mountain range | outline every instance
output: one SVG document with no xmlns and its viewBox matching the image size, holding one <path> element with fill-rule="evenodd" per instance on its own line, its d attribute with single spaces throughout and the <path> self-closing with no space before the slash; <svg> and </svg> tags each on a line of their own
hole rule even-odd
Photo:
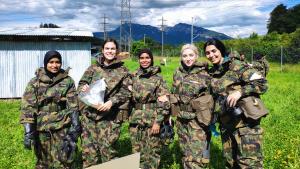
<svg viewBox="0 0 300 169">
<path fill-rule="evenodd" d="M 179 23 L 172 27 L 165 27 L 164 32 L 164 44 L 177 45 L 191 42 L 191 25 L 183 23 Z M 161 43 L 161 34 L 162 34 L 160 29 L 156 27 L 148 25 L 144 25 L 133 23 L 131 24 L 132 36 L 133 40 L 141 40 L 145 37 L 143 36 L 149 37 L 154 40 Z M 225 35 L 225 34 L 210 30 L 200 27 L 195 26 L 193 27 L 194 33 L 194 42 L 204 41 L 207 39 L 212 37 L 217 38 L 221 40 L 232 39 L 232 37 Z M 117 39 L 119 39 L 120 33 L 120 27 L 119 27 L 114 30 L 107 32 L 108 36 Z M 103 32 L 94 32 L 94 36 L 98 38 L 103 39 Z M 128 27 L 127 23 L 122 27 L 128 28 Z"/>
</svg>

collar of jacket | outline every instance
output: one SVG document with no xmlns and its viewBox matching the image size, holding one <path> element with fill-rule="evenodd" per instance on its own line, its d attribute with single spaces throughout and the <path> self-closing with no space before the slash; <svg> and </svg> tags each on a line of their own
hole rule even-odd
<svg viewBox="0 0 300 169">
<path fill-rule="evenodd" d="M 36 74 L 37 77 L 39 81 L 40 81 L 44 83 L 53 84 L 67 77 L 68 75 L 68 73 L 70 69 L 70 67 L 68 67 L 65 71 L 64 69 L 60 69 L 56 76 L 55 76 L 51 79 L 47 74 L 44 67 L 40 67 L 42 68 L 37 69 L 35 74 Z"/>
<path fill-rule="evenodd" d="M 191 67 L 187 67 L 181 60 L 181 66 L 179 68 L 180 71 L 186 73 L 191 74 L 198 73 L 203 70 L 207 70 L 208 68 L 208 63 L 206 62 L 198 62 L 196 61 Z"/>
<path fill-rule="evenodd" d="M 114 59 L 111 64 L 107 65 L 104 64 L 104 60 L 102 56 L 98 58 L 97 61 L 97 65 L 104 69 L 112 69 L 117 68 L 123 65 L 125 63 L 117 59 Z"/>
<path fill-rule="evenodd" d="M 161 68 L 158 66 L 151 66 L 145 69 L 141 68 L 139 68 L 136 74 L 137 76 L 142 77 L 148 77 L 152 76 L 161 72 Z"/>
<path fill-rule="evenodd" d="M 213 65 L 213 66 L 210 71 L 210 74 L 215 75 L 221 75 L 228 71 L 229 69 L 229 68 L 231 61 L 230 57 L 226 56 L 225 56 L 223 60 L 221 65 Z"/>
</svg>

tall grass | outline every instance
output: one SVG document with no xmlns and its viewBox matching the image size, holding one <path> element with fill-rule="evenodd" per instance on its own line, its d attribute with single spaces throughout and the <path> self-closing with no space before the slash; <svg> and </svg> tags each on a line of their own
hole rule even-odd
<svg viewBox="0 0 300 169">
<path fill-rule="evenodd" d="M 300 86 L 300 65 L 284 65 L 282 73 L 279 64 L 272 63 L 270 72 L 268 76 L 269 90 L 262 98 L 271 113 L 261 121 L 264 129 L 264 142 L 263 146 L 264 154 L 264 164 L 265 168 L 275 168 L 273 169 L 289 168 L 296 169 L 300 168 L 300 137 L 299 133 L 300 129 Z M 24 168 L 34 168 L 35 160 L 33 152 L 24 149 L 22 140 L 23 138 L 23 129 L 19 122 L 19 113 L 20 100 L 0 100 L 0 169 L 6 169 L 11 168 L 15 169 Z M 174 142 L 168 146 L 163 148 L 161 156 L 161 168 L 166 169 L 177 169 L 182 168 L 181 159 L 181 153 L 176 136 Z M 213 137 L 211 148 L 211 162 L 210 167 L 214 169 L 220 169 L 224 168 L 220 137 Z M 122 133 L 118 142 L 115 146 L 119 151 L 119 155 L 123 156 L 131 153 L 130 141 L 128 131 L 128 123 L 124 123 L 122 127 Z M 171 85 L 173 72 L 179 64 L 179 58 L 172 57 L 169 61 L 166 66 L 162 66 L 162 75 L 170 87 Z M 126 60 L 125 65 L 132 71 L 139 67 L 136 61 Z M 157 66 L 159 63 L 159 58 L 154 62 Z"/>
</svg>

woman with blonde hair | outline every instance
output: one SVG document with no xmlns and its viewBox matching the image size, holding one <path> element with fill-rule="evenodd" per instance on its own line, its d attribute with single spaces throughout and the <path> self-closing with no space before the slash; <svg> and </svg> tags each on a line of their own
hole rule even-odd
<svg viewBox="0 0 300 169">
<path fill-rule="evenodd" d="M 172 95 L 171 103 L 178 108 L 177 111 L 171 112 L 178 118 L 176 123 L 180 146 L 183 152 L 182 162 L 185 169 L 191 169 L 204 168 L 208 167 L 209 161 L 209 151 L 210 133 L 208 127 L 211 120 L 211 111 L 213 104 L 212 98 L 210 94 L 210 78 L 207 72 L 207 64 L 198 62 L 198 50 L 196 46 L 192 44 L 187 44 L 181 47 L 181 65 L 175 72 L 173 76 Z"/>
</svg>

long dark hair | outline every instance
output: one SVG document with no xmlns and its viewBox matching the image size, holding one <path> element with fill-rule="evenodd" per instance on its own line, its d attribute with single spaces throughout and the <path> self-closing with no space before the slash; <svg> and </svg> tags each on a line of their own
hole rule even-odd
<svg viewBox="0 0 300 169">
<path fill-rule="evenodd" d="M 206 51 L 206 47 L 210 45 L 214 45 L 219 51 L 220 49 L 220 51 L 222 55 L 222 57 L 224 57 L 228 55 L 228 53 L 224 44 L 219 40 L 215 38 L 210 38 L 212 39 L 208 39 L 204 45 L 204 51 Z"/>
</svg>

